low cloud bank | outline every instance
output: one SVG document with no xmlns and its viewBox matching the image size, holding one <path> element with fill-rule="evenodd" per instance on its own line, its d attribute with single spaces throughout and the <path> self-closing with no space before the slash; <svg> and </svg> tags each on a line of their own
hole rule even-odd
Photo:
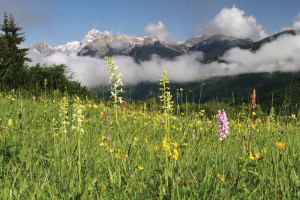
<svg viewBox="0 0 300 200">
<path fill-rule="evenodd" d="M 287 72 L 291 72 L 300 71 L 300 35 L 293 36 L 291 35 L 283 35 L 276 40 L 263 46 L 256 52 L 235 48 L 228 50 L 222 58 L 227 63 L 221 63 L 215 62 L 208 64 L 203 64 L 199 62 L 203 59 L 203 52 L 195 52 L 182 55 L 170 60 L 153 55 L 151 60 L 142 62 L 138 65 L 133 58 L 126 56 L 112 56 L 119 67 L 119 70 L 122 74 L 122 81 L 126 84 L 136 84 L 142 81 L 156 82 L 159 80 L 164 69 L 167 70 L 169 80 L 173 82 L 180 82 L 199 81 L 204 75 L 209 74 L 210 77 L 219 76 L 235 75 L 245 73 L 272 72 L 276 71 Z M 39 63 L 48 65 L 55 64 L 66 64 L 68 67 L 68 74 L 74 73 L 74 79 L 79 81 L 84 85 L 91 87 L 99 85 L 108 82 L 109 75 L 105 70 L 105 60 L 97 58 L 76 56 L 76 53 L 69 54 L 57 53 L 46 57 L 41 55 L 35 51 L 31 50 L 28 56 L 32 58 L 33 62 L 28 64 L 32 65 Z"/>
</svg>

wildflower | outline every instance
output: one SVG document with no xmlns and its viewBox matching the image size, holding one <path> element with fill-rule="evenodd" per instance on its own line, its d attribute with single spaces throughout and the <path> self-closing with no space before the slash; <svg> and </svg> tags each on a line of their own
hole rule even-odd
<svg viewBox="0 0 300 200">
<path fill-rule="evenodd" d="M 162 90 L 163 93 L 162 96 L 159 96 L 161 100 L 163 103 L 162 109 L 163 107 L 165 110 L 165 114 L 167 111 L 167 109 L 171 111 L 172 110 L 173 102 L 171 100 L 172 96 L 168 90 L 171 89 L 165 85 L 169 83 L 167 76 L 167 72 L 165 69 L 164 72 L 162 75 L 162 79 L 158 79 L 160 80 L 160 83 L 158 84 L 162 85 L 162 88 L 159 89 Z"/>
<path fill-rule="evenodd" d="M 276 142 L 276 148 L 281 149 L 285 146 L 285 143 L 280 142 Z"/>
<path fill-rule="evenodd" d="M 220 173 L 217 173 L 218 178 L 219 178 L 221 183 L 223 183 L 225 178 L 224 179 L 224 175 L 222 176 L 221 177 Z"/>
<path fill-rule="evenodd" d="M 144 168 L 141 166 L 138 167 L 139 170 L 143 170 Z"/>
<path fill-rule="evenodd" d="M 136 141 L 137 141 L 137 137 L 134 137 L 133 140 Z"/>
<path fill-rule="evenodd" d="M 218 130 L 218 136 L 219 136 L 221 141 L 229 134 L 228 127 L 227 117 L 226 113 L 223 108 L 223 110 L 218 110 L 218 123 L 219 121 Z"/>
<path fill-rule="evenodd" d="M 80 100 L 78 96 L 75 100 L 75 102 L 73 106 L 74 106 L 74 110 L 73 119 L 76 123 L 76 128 L 79 134 L 83 134 L 84 132 L 83 128 L 82 127 L 82 123 L 80 123 L 84 121 L 83 109 L 83 105 L 82 105 Z"/>
<path fill-rule="evenodd" d="M 264 147 L 263 152 L 264 153 L 266 153 L 266 149 Z"/>
<path fill-rule="evenodd" d="M 171 148 L 170 147 L 169 143 L 167 143 L 167 138 L 164 138 L 162 144 L 162 149 L 163 151 L 167 151 Z"/>
<path fill-rule="evenodd" d="M 252 99 L 251 106 L 250 107 L 251 111 L 255 109 L 256 107 L 256 93 L 255 89 L 253 90 Z"/>
<path fill-rule="evenodd" d="M 172 158 L 176 160 L 178 159 L 179 155 L 178 150 L 176 149 L 174 149 L 171 155 Z"/>
<path fill-rule="evenodd" d="M 249 154 L 249 158 L 250 160 L 254 160 L 255 159 L 252 153 L 250 151 Z"/>
<path fill-rule="evenodd" d="M 11 119 L 9 119 L 7 123 L 8 126 L 13 126 L 13 120 Z"/>
<path fill-rule="evenodd" d="M 180 92 L 181 92 L 185 89 L 182 88 L 180 88 Z"/>
<path fill-rule="evenodd" d="M 118 88 L 119 86 L 123 86 L 123 84 L 120 78 L 121 77 L 121 73 L 116 73 L 116 72 L 118 68 L 114 63 L 116 63 L 110 57 L 106 56 L 105 59 L 106 60 L 105 64 L 109 65 L 108 66 L 106 70 L 110 73 L 109 83 L 112 84 L 111 88 L 111 96 L 114 100 L 114 103 L 120 102 L 121 105 L 123 102 L 122 98 L 117 96 L 121 92 L 125 92 L 121 89 L 123 88 L 119 89 Z"/>
<path fill-rule="evenodd" d="M 110 136 L 109 135 L 105 135 L 104 138 L 105 140 L 109 140 L 110 138 Z"/>
<path fill-rule="evenodd" d="M 172 144 L 176 149 L 178 145 L 178 143 L 177 142 L 173 142 Z"/>
<path fill-rule="evenodd" d="M 105 124 L 109 123 L 108 122 L 108 114 L 106 114 L 105 117 Z"/>
</svg>

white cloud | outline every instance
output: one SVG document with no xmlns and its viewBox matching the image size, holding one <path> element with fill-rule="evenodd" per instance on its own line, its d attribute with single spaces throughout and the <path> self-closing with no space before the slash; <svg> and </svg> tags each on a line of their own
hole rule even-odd
<svg viewBox="0 0 300 200">
<path fill-rule="evenodd" d="M 122 40 L 118 40 L 116 41 L 108 46 L 110 46 L 110 47 L 114 49 L 121 50 L 127 48 L 127 46 Z"/>
<path fill-rule="evenodd" d="M 261 25 L 257 23 L 256 19 L 251 15 L 249 16 L 244 16 L 245 12 L 233 6 L 234 7 L 230 9 L 228 8 L 223 8 L 220 12 L 220 13 L 216 15 L 211 23 L 206 27 L 202 30 L 205 34 L 220 34 L 241 38 L 248 38 L 261 39 L 267 37 L 268 35 L 265 30 Z"/>
<path fill-rule="evenodd" d="M 293 29 L 299 31 L 300 29 L 300 12 L 294 19 L 293 21 L 292 28 Z"/>
<path fill-rule="evenodd" d="M 177 57 L 173 59 L 164 59 L 154 55 L 151 60 L 142 62 L 137 64 L 132 57 L 124 56 L 114 56 L 115 63 L 119 66 L 119 70 L 122 74 L 122 81 L 126 84 L 136 84 L 143 81 L 157 82 L 165 68 L 168 73 L 168 77 L 171 82 L 180 82 L 199 81 L 203 75 L 210 74 L 211 77 L 216 76 L 220 76 L 235 75 L 244 73 L 273 72 L 277 71 L 288 72 L 300 71 L 300 35 L 284 35 L 279 37 L 275 40 L 262 46 L 259 50 L 255 52 L 234 48 L 228 51 L 222 58 L 227 63 L 219 63 L 215 62 L 208 64 L 203 64 L 199 62 L 203 57 L 202 52 L 195 52 Z M 38 62 L 42 64 L 67 64 L 69 73 L 74 73 L 74 78 L 83 84 L 89 87 L 95 86 L 104 83 L 108 83 L 108 75 L 105 69 L 105 60 L 97 58 L 87 57 L 81 57 L 74 54 L 67 55 L 62 53 L 57 53 L 45 58 L 35 51 L 31 50 L 28 56 L 33 58 L 34 62 L 29 64 L 33 65 Z"/>
<path fill-rule="evenodd" d="M 281 30 L 281 31 L 292 30 L 300 31 L 300 12 L 293 20 L 291 26 L 282 27 Z"/>
<path fill-rule="evenodd" d="M 300 52 L 300 35 L 292 36 L 294 35 L 284 35 L 279 37 L 274 42 L 268 43 L 261 47 L 258 51 L 254 53 L 247 50 L 243 50 L 236 48 L 229 50 L 222 58 L 229 63 L 230 74 L 238 74 L 247 72 L 272 72 L 276 71 L 287 72 L 300 71 L 300 57 L 298 56 Z"/>
<path fill-rule="evenodd" d="M 171 38 L 169 31 L 166 28 L 164 24 L 160 21 L 159 21 L 157 25 L 152 23 L 149 23 L 147 27 L 144 30 L 144 32 L 148 33 L 154 36 L 159 40 L 170 44 L 178 44 L 178 41 L 174 40 L 176 39 Z"/>
</svg>

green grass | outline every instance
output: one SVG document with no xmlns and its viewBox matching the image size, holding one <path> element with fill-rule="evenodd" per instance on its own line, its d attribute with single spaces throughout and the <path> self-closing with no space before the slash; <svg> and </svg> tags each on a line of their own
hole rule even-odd
<svg viewBox="0 0 300 200">
<path fill-rule="evenodd" d="M 84 118 L 80 125 L 74 120 L 75 98 L 67 97 L 68 105 L 63 113 L 62 98 L 57 96 L 25 97 L 13 92 L 0 94 L 0 199 L 189 199 L 300 199 L 300 161 L 299 157 L 300 135 L 300 116 L 275 116 L 274 121 L 266 119 L 269 114 L 258 110 L 253 123 L 252 153 L 257 155 L 253 161 L 249 159 L 248 145 L 250 130 L 250 113 L 246 105 L 224 108 L 228 116 L 230 134 L 223 142 L 223 156 L 221 149 L 221 142 L 217 136 L 218 122 L 216 115 L 219 107 L 213 104 L 209 105 L 203 104 L 204 113 L 195 112 L 190 108 L 179 114 L 175 111 L 169 114 L 169 140 L 163 145 L 165 134 L 164 121 L 165 117 L 160 105 L 155 103 L 124 105 L 118 108 L 118 127 L 116 121 L 114 106 L 109 102 L 98 102 L 84 98 L 80 103 L 84 106 L 82 114 Z M 286 145 L 280 150 L 276 148 L 276 142 L 282 142 Z M 174 160 L 174 148 L 179 151 L 178 159 Z M 110 135 L 109 141 L 102 138 L 106 135 Z M 106 113 L 108 117 L 108 123 L 104 123 Z M 168 151 L 162 149 L 169 145 Z M 82 128 L 85 134 L 80 134 Z M 168 174 L 166 169 L 168 162 Z"/>
</svg>

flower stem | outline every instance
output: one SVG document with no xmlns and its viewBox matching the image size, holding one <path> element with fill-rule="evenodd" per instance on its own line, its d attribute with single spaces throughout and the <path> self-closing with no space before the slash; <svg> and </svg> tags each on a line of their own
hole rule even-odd
<svg viewBox="0 0 300 200">
<path fill-rule="evenodd" d="M 278 173 L 279 163 L 278 165 L 279 161 L 279 149 L 277 152 L 277 157 L 276 170 L 275 185 L 275 199 L 277 196 L 277 185 L 278 177 Z"/>
</svg>

